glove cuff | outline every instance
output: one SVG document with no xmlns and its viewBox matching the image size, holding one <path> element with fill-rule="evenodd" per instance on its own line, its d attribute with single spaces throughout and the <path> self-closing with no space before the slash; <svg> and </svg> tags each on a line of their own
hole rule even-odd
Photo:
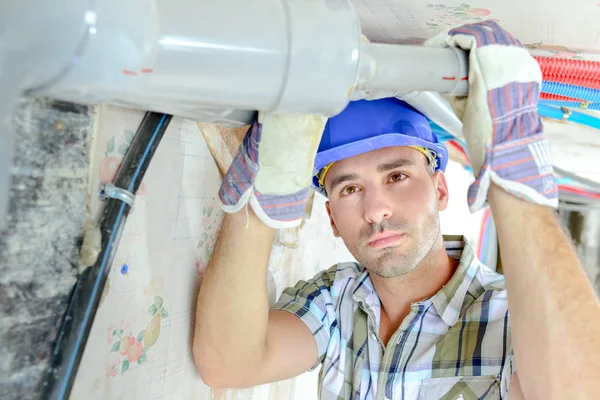
<svg viewBox="0 0 600 400">
<path fill-rule="evenodd" d="M 476 180 L 470 187 L 468 193 L 468 201 L 471 212 L 478 211 L 486 205 L 490 182 L 494 183 L 515 196 L 531 202 L 556 208 L 558 204 L 558 189 L 552 167 L 551 157 L 548 143 L 542 134 L 510 141 L 486 150 L 484 165 L 479 172 Z"/>
<path fill-rule="evenodd" d="M 274 195 L 262 195 L 256 191 L 250 198 L 250 204 L 255 213 L 262 222 L 268 226 L 275 229 L 283 229 L 292 228 L 300 225 L 304 216 L 305 207 L 308 197 L 308 187 L 294 194 L 282 196 Z"/>
<path fill-rule="evenodd" d="M 256 167 L 246 158 L 246 153 L 242 150 L 236 156 L 229 170 L 225 176 L 219 191 L 219 196 L 224 212 L 233 213 L 237 212 L 249 204 L 259 219 L 268 226 L 277 229 L 291 228 L 300 225 L 304 214 L 304 210 L 308 195 L 308 187 L 293 194 L 281 195 L 264 195 L 256 190 L 255 182 Z"/>
<path fill-rule="evenodd" d="M 219 193 L 223 210 L 228 213 L 235 213 L 250 204 L 258 218 L 268 226 L 277 229 L 291 228 L 300 225 L 304 214 L 305 205 L 308 197 L 309 183 L 303 188 L 294 189 L 294 185 L 299 187 L 296 168 L 286 172 L 282 166 L 286 165 L 294 167 L 294 159 L 279 158 L 273 143 L 277 143 L 279 136 L 284 136 L 292 130 L 279 130 L 276 122 L 282 121 L 272 116 L 271 124 L 263 131 L 263 126 L 259 123 L 254 123 L 246 135 L 242 144 L 223 180 Z M 319 135 L 312 135 L 304 146 L 316 151 Z M 258 156 L 258 149 L 261 137 L 268 136 L 268 141 L 273 148 L 261 145 L 261 157 Z M 315 117 L 315 122 L 309 126 L 315 125 L 318 129 L 314 132 L 321 133 L 324 119 Z M 256 187 L 274 190 L 276 194 L 263 194 Z M 265 166 L 265 162 L 259 167 L 260 160 L 267 160 Z M 309 175 L 312 171 L 312 166 L 306 170 Z M 284 172 L 291 176 L 286 181 Z M 286 187 L 282 182 L 291 181 Z M 263 186 L 259 184 L 261 173 Z M 284 144 L 280 144 L 279 148 L 284 148 Z M 303 147 L 299 144 L 295 150 Z M 312 117 L 306 119 L 312 121 Z M 299 136 L 298 132 L 294 133 Z"/>
<path fill-rule="evenodd" d="M 278 196 L 261 195 L 255 191 L 254 187 L 252 187 L 244 193 L 235 204 L 226 204 L 225 200 L 222 196 L 223 187 L 219 194 L 222 204 L 222 209 L 227 213 L 233 213 L 237 212 L 249 204 L 252 208 L 256 216 L 266 225 L 274 229 L 283 229 L 292 228 L 300 225 L 304 214 L 305 205 L 308 197 L 308 188 L 292 195 Z"/>
</svg>

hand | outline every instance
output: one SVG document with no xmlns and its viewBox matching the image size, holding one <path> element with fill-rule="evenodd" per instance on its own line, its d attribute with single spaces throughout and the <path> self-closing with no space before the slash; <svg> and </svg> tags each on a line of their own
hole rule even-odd
<svg viewBox="0 0 600 400">
<path fill-rule="evenodd" d="M 445 44 L 469 51 L 469 97 L 457 97 L 448 99 L 463 122 L 463 133 L 467 143 L 469 155 L 476 179 L 469 189 L 468 200 L 472 213 L 480 209 L 487 203 L 487 193 L 492 182 L 518 197 L 536 203 L 554 207 L 558 206 L 558 191 L 552 167 L 549 145 L 543 133 L 543 126 L 536 110 L 542 77 L 538 64 L 519 41 L 492 20 L 451 29 L 442 39 Z M 435 37 L 429 44 L 440 40 Z"/>
<path fill-rule="evenodd" d="M 327 118 L 318 116 L 281 116 L 261 114 L 258 121 L 253 124 L 247 133 L 236 155 L 219 191 L 219 196 L 223 204 L 224 211 L 231 213 L 236 212 L 249 203 L 255 213 L 262 222 L 275 229 L 289 228 L 299 225 L 302 219 L 312 177 L 312 171 L 316 153 Z"/>
</svg>

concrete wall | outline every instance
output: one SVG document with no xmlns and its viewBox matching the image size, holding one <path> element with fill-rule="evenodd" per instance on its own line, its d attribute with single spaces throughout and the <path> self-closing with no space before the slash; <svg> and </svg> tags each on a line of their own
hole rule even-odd
<svg viewBox="0 0 600 400">
<path fill-rule="evenodd" d="M 75 278 L 85 198 L 87 193 L 89 140 L 92 127 L 93 113 L 89 107 L 59 102 L 26 99 L 21 102 L 15 117 L 15 127 L 17 148 L 12 180 L 7 228 L 0 235 L 0 399 L 18 399 L 33 398 L 48 364 L 51 351 Z"/>
</svg>

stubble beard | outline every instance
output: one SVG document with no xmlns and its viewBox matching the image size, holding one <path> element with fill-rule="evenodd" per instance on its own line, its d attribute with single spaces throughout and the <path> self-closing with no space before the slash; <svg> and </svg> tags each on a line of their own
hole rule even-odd
<svg viewBox="0 0 600 400">
<path fill-rule="evenodd" d="M 407 274 L 415 270 L 432 250 L 435 245 L 440 232 L 439 212 L 435 211 L 429 214 L 427 222 L 422 232 L 410 228 L 405 221 L 391 222 L 385 219 L 382 223 L 368 225 L 360 231 L 360 243 L 359 248 L 352 252 L 357 261 L 372 274 L 384 278 L 393 278 Z M 398 245 L 378 249 L 369 248 L 367 242 L 374 234 L 383 231 L 399 232 L 405 234 Z"/>
</svg>

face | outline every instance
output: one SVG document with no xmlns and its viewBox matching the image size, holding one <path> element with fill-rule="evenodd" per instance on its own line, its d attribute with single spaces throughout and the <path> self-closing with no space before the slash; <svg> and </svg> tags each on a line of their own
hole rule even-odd
<svg viewBox="0 0 600 400">
<path fill-rule="evenodd" d="M 431 173 L 426 157 L 416 150 L 408 147 L 387 147 L 346 159 L 335 163 L 326 176 L 325 185 L 329 200 L 327 206 L 334 234 L 343 239 L 348 249 L 361 265 L 377 276 L 389 278 L 403 275 L 415 269 L 432 250 L 440 237 L 439 211 L 446 209 L 448 198 L 447 186 L 443 172 Z"/>
</svg>

